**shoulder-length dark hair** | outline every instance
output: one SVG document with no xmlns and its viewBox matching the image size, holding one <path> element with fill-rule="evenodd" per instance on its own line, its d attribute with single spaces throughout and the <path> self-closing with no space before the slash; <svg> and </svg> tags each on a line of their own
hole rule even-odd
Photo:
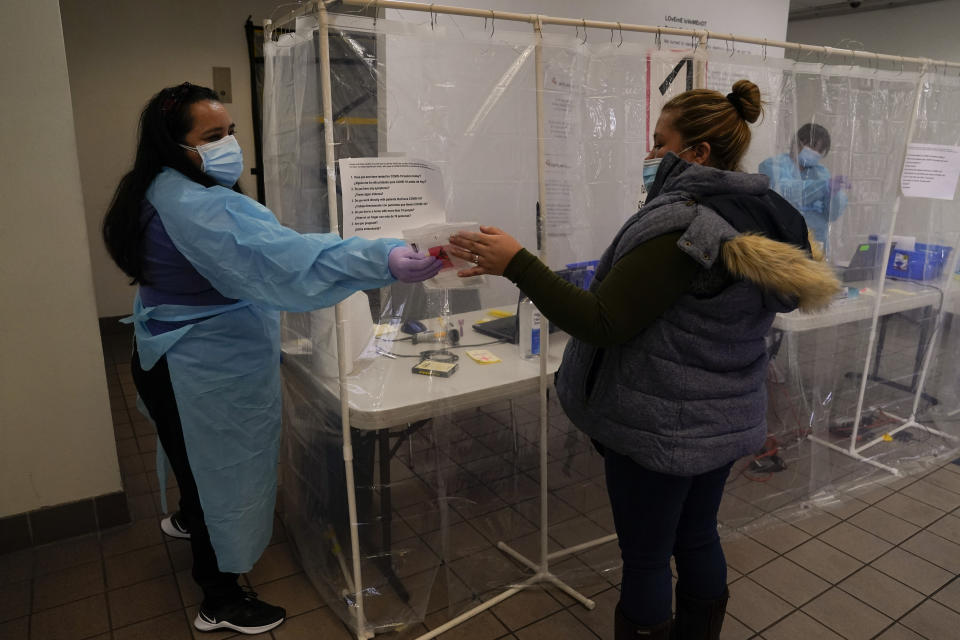
<svg viewBox="0 0 960 640">
<path fill-rule="evenodd" d="M 194 126 L 189 107 L 194 103 L 207 100 L 219 102 L 219 96 L 212 89 L 187 83 L 163 89 L 148 102 L 141 114 L 139 122 L 137 151 L 133 168 L 121 179 L 103 221 L 102 235 L 108 251 L 115 263 L 132 279 L 130 284 L 144 283 L 142 258 L 144 221 L 141 221 L 141 207 L 147 189 L 163 167 L 171 167 L 190 179 L 207 187 L 218 184 L 189 161 L 181 145 L 185 142 L 185 137 Z"/>
</svg>

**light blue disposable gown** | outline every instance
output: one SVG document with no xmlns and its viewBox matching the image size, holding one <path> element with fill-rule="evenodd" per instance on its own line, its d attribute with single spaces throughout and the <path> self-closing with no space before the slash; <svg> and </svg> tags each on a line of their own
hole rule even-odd
<svg viewBox="0 0 960 640">
<path fill-rule="evenodd" d="M 337 234 L 299 234 L 279 224 L 272 213 L 254 200 L 221 186 L 206 188 L 166 167 L 145 193 L 177 249 L 224 296 L 240 300 L 236 304 L 207 307 L 168 305 L 144 308 L 137 297 L 132 317 L 142 366 L 148 371 L 166 354 L 190 463 L 221 572 L 244 573 L 252 568 L 271 538 L 281 424 L 279 310 L 302 311 L 333 305 L 356 291 L 384 286 L 394 281 L 388 269 L 388 253 L 403 242 L 396 240 L 341 239 Z M 145 327 L 148 319 L 172 321 L 199 320 L 192 324 L 155 336 Z"/>
<path fill-rule="evenodd" d="M 770 177 L 770 187 L 796 207 L 805 218 L 808 228 L 813 232 L 816 239 L 823 244 L 826 250 L 828 240 L 828 226 L 841 216 L 847 205 L 847 195 L 844 189 L 830 190 L 831 175 L 828 169 L 821 164 L 801 168 L 788 152 L 765 160 L 759 165 L 759 172 Z"/>
</svg>

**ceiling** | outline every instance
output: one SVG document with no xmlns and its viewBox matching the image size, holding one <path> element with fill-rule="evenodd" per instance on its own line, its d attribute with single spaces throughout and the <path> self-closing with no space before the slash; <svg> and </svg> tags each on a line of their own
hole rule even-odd
<svg viewBox="0 0 960 640">
<path fill-rule="evenodd" d="M 938 0 L 870 0 L 854 1 L 822 0 L 790 0 L 789 20 L 794 21 L 851 14 L 861 12 L 886 9 L 933 2 Z"/>
</svg>

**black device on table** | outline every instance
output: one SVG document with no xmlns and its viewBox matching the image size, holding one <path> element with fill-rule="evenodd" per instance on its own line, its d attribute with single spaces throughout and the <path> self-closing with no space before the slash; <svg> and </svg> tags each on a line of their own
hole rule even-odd
<svg viewBox="0 0 960 640">
<path fill-rule="evenodd" d="M 477 332 L 484 335 L 510 343 L 519 344 L 519 307 L 520 303 L 524 297 L 522 293 L 518 299 L 517 308 L 514 315 L 473 324 L 472 328 Z M 553 333 L 560 330 L 558 326 L 553 323 L 549 323 L 549 332 Z"/>
<path fill-rule="evenodd" d="M 858 244 L 848 266 L 842 271 L 841 278 L 843 282 L 867 282 L 875 279 L 883 256 L 884 243 L 871 239 L 866 242 Z M 897 244 L 893 243 L 891 251 Z"/>
</svg>

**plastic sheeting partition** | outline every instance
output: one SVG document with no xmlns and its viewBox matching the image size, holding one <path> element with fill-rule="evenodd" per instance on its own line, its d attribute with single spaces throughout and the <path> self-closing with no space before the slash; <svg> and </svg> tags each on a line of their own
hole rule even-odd
<svg viewBox="0 0 960 640">
<path fill-rule="evenodd" d="M 597 258 L 641 199 L 641 168 L 661 106 L 702 72 L 708 87 L 727 92 L 734 81 L 746 77 L 758 85 L 767 105 L 742 168 L 754 172 L 769 158 L 795 163 L 797 129 L 809 122 L 829 128 L 833 144 L 822 161 L 847 201 L 828 226 L 830 259 L 857 293 L 820 314 L 779 316 L 770 337 L 769 437 L 765 450 L 736 463 L 721 508 L 720 521 L 726 530 L 747 530 L 805 517 L 854 489 L 867 489 L 889 476 L 866 458 L 906 474 L 957 450 L 952 439 L 912 427 L 893 434 L 855 458 L 809 439 L 854 449 L 898 426 L 896 415 L 953 434 L 960 401 L 951 360 L 957 349 L 946 314 L 956 307 L 954 271 L 960 238 L 956 201 L 903 199 L 894 232 L 951 249 L 946 266 L 926 281 L 892 280 L 880 259 L 893 221 L 901 166 L 920 76 L 749 57 L 662 50 L 637 44 L 584 43 L 570 34 L 545 34 L 542 40 L 545 213 L 538 221 L 537 103 L 534 34 L 443 28 L 337 15 L 330 33 L 333 124 L 322 121 L 317 25 L 308 18 L 266 44 L 265 147 L 267 202 L 284 223 L 305 232 L 329 231 L 323 127 L 333 126 L 338 158 L 407 156 L 432 162 L 443 170 L 447 222 L 474 221 L 503 228 L 533 250 L 542 237 L 552 269 Z M 305 570 L 331 608 L 360 635 L 403 627 L 443 608 L 451 616 L 529 582 L 532 568 L 503 549 L 503 542 L 537 563 L 541 549 L 539 365 L 472 328 L 492 307 L 514 311 L 519 292 L 506 280 L 494 279 L 479 291 L 426 291 L 418 285 L 396 285 L 355 300 L 342 311 L 360 344 L 347 365 L 358 522 L 348 520 L 338 380 L 320 365 L 330 353 L 330 313 L 286 314 L 283 327 L 286 445 L 283 480 L 284 518 Z M 587 548 L 551 558 L 550 571 L 572 588 L 594 593 L 620 581 L 617 543 L 591 546 L 613 533 L 600 457 L 551 400 L 547 416 L 547 478 L 550 546 Z M 960 87 L 952 78 L 924 77 L 914 141 L 959 144 Z M 425 377 L 411 372 L 425 351 L 444 347 L 397 331 L 409 320 L 422 321 L 437 337 L 458 329 L 456 371 L 449 377 Z M 364 617 L 359 623 L 350 528 L 358 529 Z M 465 354 L 469 344 L 492 351 L 502 362 L 480 365 Z M 773 188 L 807 206 L 802 184 L 776 183 Z M 556 369 L 565 338 L 554 333 L 547 370 Z"/>
</svg>

